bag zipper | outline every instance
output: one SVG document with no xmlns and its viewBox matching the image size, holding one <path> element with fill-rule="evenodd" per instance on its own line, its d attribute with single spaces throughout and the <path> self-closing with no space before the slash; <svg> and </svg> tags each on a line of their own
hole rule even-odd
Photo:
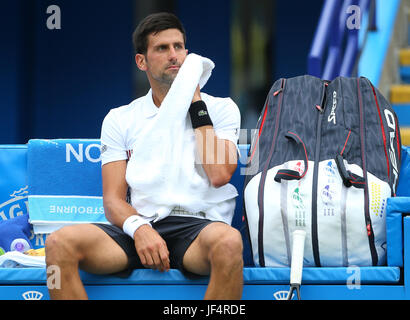
<svg viewBox="0 0 410 320">
<path fill-rule="evenodd" d="M 248 161 L 249 165 L 252 160 L 255 152 L 256 151 L 259 140 L 262 133 L 262 132 L 266 118 L 267 113 L 269 108 L 269 105 L 270 97 L 268 97 L 265 104 L 263 116 L 261 119 L 261 123 L 260 123 L 258 135 L 253 145 L 253 150 L 248 151 L 251 152 L 251 153 Z M 274 95 L 275 97 L 275 94 Z"/>
<path fill-rule="evenodd" d="M 381 130 L 384 146 L 384 151 L 386 159 L 387 169 L 387 175 L 390 182 L 390 166 L 387 149 L 387 141 L 385 133 L 385 130 L 383 122 L 379 105 L 377 97 L 376 92 L 373 86 L 369 80 L 369 83 L 372 89 L 379 117 L 380 122 Z"/>
<path fill-rule="evenodd" d="M 259 264 L 262 268 L 265 266 L 264 251 L 263 241 L 264 213 L 264 190 L 267 172 L 275 147 L 276 141 L 277 136 L 279 128 L 279 123 L 281 112 L 283 97 L 283 92 L 285 87 L 286 79 L 281 79 L 281 88 L 273 94 L 275 97 L 279 96 L 278 105 L 275 122 L 275 128 L 269 155 L 264 168 L 261 174 L 261 176 L 258 191 L 259 222 L 258 225 L 258 248 Z"/>
<path fill-rule="evenodd" d="M 365 182 L 364 191 L 364 210 L 366 227 L 369 243 L 369 245 L 372 261 L 373 266 L 377 266 L 378 262 L 378 257 L 377 252 L 375 247 L 374 234 L 371 221 L 369 210 L 369 195 L 367 175 L 367 167 L 365 153 L 365 139 L 364 120 L 364 116 L 363 103 L 362 96 L 360 88 L 360 78 L 357 78 L 357 82 L 358 98 L 359 106 L 360 128 L 360 135 L 361 155 L 362 161 L 363 177 Z"/>
<path fill-rule="evenodd" d="M 312 246 L 314 259 L 316 267 L 321 267 L 320 259 L 318 238 L 317 213 L 317 196 L 318 176 L 319 162 L 320 158 L 321 140 L 321 132 L 322 120 L 324 115 L 326 99 L 326 91 L 328 84 L 325 82 L 323 85 L 321 97 L 321 104 L 316 106 L 317 111 L 318 109 L 317 123 L 316 142 L 314 164 L 313 178 L 312 191 L 312 223 L 311 227 L 312 231 Z"/>
</svg>

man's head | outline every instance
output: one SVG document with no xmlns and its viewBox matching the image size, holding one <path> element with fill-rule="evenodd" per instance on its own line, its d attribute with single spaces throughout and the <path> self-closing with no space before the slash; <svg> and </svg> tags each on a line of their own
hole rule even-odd
<svg viewBox="0 0 410 320">
<path fill-rule="evenodd" d="M 169 29 L 176 29 L 180 31 L 183 35 L 184 45 L 186 44 L 186 33 L 184 28 L 181 22 L 174 14 L 166 12 L 162 12 L 149 15 L 140 22 L 133 34 L 133 43 L 137 54 L 141 54 L 145 55 L 147 53 L 148 43 L 148 36 L 152 34 L 156 34 L 162 31 Z"/>
<path fill-rule="evenodd" d="M 140 70 L 145 71 L 152 88 L 154 90 L 160 87 L 165 88 L 170 87 L 187 55 L 187 50 L 185 49 L 186 37 L 185 31 L 180 21 L 175 15 L 168 13 L 158 13 L 147 16 L 138 26 L 134 33 L 134 44 L 137 52 L 135 59 L 137 65 Z"/>
</svg>

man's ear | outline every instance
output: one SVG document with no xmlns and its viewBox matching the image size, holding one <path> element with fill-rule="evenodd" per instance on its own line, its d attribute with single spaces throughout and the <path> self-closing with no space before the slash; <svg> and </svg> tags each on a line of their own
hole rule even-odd
<svg viewBox="0 0 410 320">
<path fill-rule="evenodd" d="M 136 64 L 138 68 L 142 71 L 146 71 L 146 62 L 145 55 L 141 54 L 136 54 L 135 59 Z"/>
</svg>

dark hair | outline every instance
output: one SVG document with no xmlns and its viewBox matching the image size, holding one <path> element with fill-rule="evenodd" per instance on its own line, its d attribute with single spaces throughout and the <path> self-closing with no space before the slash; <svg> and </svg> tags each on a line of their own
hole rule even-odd
<svg viewBox="0 0 410 320">
<path fill-rule="evenodd" d="M 139 24 L 135 30 L 133 34 L 133 42 L 136 53 L 142 54 L 146 54 L 148 45 L 148 36 L 168 29 L 178 29 L 183 34 L 184 44 L 186 43 L 186 35 L 185 30 L 181 22 L 174 14 L 166 12 L 162 12 L 149 15 L 142 20 Z"/>
</svg>

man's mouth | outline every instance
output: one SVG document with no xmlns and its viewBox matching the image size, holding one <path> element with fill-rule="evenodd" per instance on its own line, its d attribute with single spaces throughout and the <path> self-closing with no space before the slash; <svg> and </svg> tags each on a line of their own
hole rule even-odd
<svg viewBox="0 0 410 320">
<path fill-rule="evenodd" d="M 168 69 L 173 70 L 177 70 L 181 67 L 178 65 L 172 65 L 167 68 Z"/>
</svg>

